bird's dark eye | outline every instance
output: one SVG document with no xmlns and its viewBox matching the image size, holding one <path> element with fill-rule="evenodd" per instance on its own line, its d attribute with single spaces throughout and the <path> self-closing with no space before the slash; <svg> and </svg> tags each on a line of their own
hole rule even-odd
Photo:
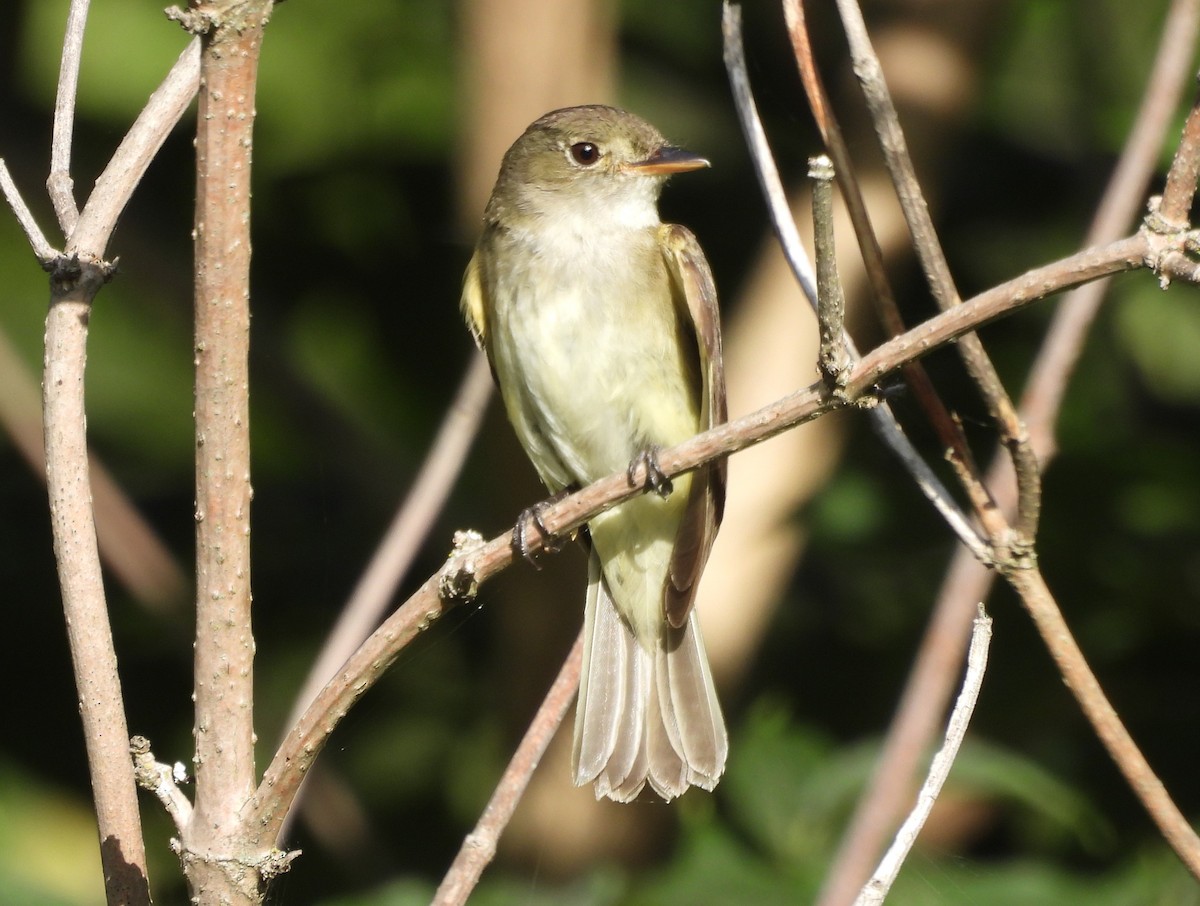
<svg viewBox="0 0 1200 906">
<path fill-rule="evenodd" d="M 599 160 L 600 154 L 600 150 L 594 143 L 588 142 L 580 142 L 573 144 L 570 148 L 570 153 L 573 160 L 577 163 L 583 166 L 592 166 Z"/>
</svg>

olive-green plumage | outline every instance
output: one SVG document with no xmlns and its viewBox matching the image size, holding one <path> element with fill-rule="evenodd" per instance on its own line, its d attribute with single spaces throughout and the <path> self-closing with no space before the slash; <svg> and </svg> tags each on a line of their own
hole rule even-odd
<svg viewBox="0 0 1200 906">
<path fill-rule="evenodd" d="M 484 217 L 484 229 L 464 282 L 462 308 L 474 336 L 489 357 L 512 425 L 543 481 L 553 491 L 578 487 L 625 468 L 638 456 L 679 442 L 726 419 L 716 296 L 707 262 L 689 230 L 659 222 L 656 200 L 667 175 L 708 165 L 703 159 L 671 147 L 655 129 L 634 115 L 606 106 L 585 106 L 551 112 L 533 123 L 507 152 Z M 672 799 L 693 784 L 711 790 L 725 768 L 726 732 L 692 606 L 700 575 L 715 536 L 724 501 L 724 464 L 677 477 L 668 496 L 647 494 L 623 503 L 588 522 L 591 550 L 585 620 L 585 655 L 575 729 L 574 768 L 576 784 L 594 782 L 597 795 L 628 802 L 648 783 L 662 797 Z"/>
</svg>

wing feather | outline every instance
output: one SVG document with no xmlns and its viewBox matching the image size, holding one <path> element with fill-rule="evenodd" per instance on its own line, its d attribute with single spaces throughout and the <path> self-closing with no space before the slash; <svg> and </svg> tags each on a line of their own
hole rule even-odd
<svg viewBox="0 0 1200 906">
<path fill-rule="evenodd" d="M 660 239 L 680 320 L 696 345 L 699 372 L 697 376 L 700 417 L 699 428 L 704 431 L 727 420 L 727 411 L 717 294 L 709 265 L 694 235 L 686 227 L 665 223 L 660 229 Z M 694 474 L 688 503 L 676 537 L 664 598 L 665 615 L 672 626 L 678 629 L 685 624 L 694 599 L 698 580 L 705 564 L 723 514 L 726 482 L 726 463 L 721 460 L 702 467 Z"/>
</svg>

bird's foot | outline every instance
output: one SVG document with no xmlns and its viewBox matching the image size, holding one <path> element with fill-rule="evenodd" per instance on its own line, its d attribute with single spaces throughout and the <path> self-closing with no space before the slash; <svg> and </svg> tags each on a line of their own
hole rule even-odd
<svg viewBox="0 0 1200 906">
<path fill-rule="evenodd" d="M 657 459 L 661 448 L 656 445 L 651 445 L 638 453 L 631 461 L 627 470 L 628 479 L 631 486 L 638 486 L 639 470 L 644 468 L 644 487 L 652 490 L 662 498 L 667 498 L 673 490 L 673 485 L 670 479 L 663 471 Z"/>
<path fill-rule="evenodd" d="M 548 500 L 541 501 L 522 511 L 513 527 L 513 547 L 520 556 L 537 569 L 541 568 L 536 558 L 536 553 L 530 546 L 530 533 L 535 527 L 541 538 L 540 549 L 555 553 L 562 549 L 564 539 L 547 528 L 543 519 L 545 512 L 566 496 L 570 491 L 564 490 Z"/>
</svg>

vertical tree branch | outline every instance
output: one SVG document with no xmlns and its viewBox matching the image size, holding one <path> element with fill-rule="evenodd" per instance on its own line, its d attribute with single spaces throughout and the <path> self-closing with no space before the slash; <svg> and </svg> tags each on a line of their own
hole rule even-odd
<svg viewBox="0 0 1200 906">
<path fill-rule="evenodd" d="M 88 320 L 93 299 L 111 272 L 103 262 L 61 260 L 52 280 L 52 298 L 46 324 L 43 394 L 48 493 L 55 551 L 96 810 L 107 900 L 111 904 L 146 904 L 150 903 L 143 840 L 132 766 L 128 751 L 129 738 L 115 650 L 108 619 L 89 485 L 84 388 Z"/>
<path fill-rule="evenodd" d="M 267 0 L 250 3 L 203 4 L 194 16 L 210 28 L 202 37 L 197 143 L 197 195 L 195 225 L 195 353 L 197 623 L 194 670 L 196 809 L 184 841 L 184 858 L 193 897 L 212 902 L 258 902 L 261 879 L 254 863 L 260 854 L 238 849 L 245 837 L 237 815 L 254 789 L 253 666 L 250 571 L 249 306 L 251 151 L 257 69 L 263 29 L 272 4 Z"/>
<path fill-rule="evenodd" d="M 830 389 L 836 391 L 844 379 L 850 364 L 850 356 L 846 346 L 845 321 L 845 299 L 837 268 L 833 218 L 833 192 L 832 185 L 835 175 L 832 162 L 825 154 L 809 159 L 808 175 L 812 186 L 812 204 L 818 297 L 817 313 L 819 329 L 819 343 L 818 366 Z"/>
<path fill-rule="evenodd" d="M 78 217 L 78 210 L 74 197 L 70 166 L 76 97 L 84 31 L 91 0 L 72 0 L 66 25 L 55 104 L 51 152 L 51 168 L 47 183 L 47 188 L 61 227 L 67 236 L 73 231 Z"/>
</svg>

